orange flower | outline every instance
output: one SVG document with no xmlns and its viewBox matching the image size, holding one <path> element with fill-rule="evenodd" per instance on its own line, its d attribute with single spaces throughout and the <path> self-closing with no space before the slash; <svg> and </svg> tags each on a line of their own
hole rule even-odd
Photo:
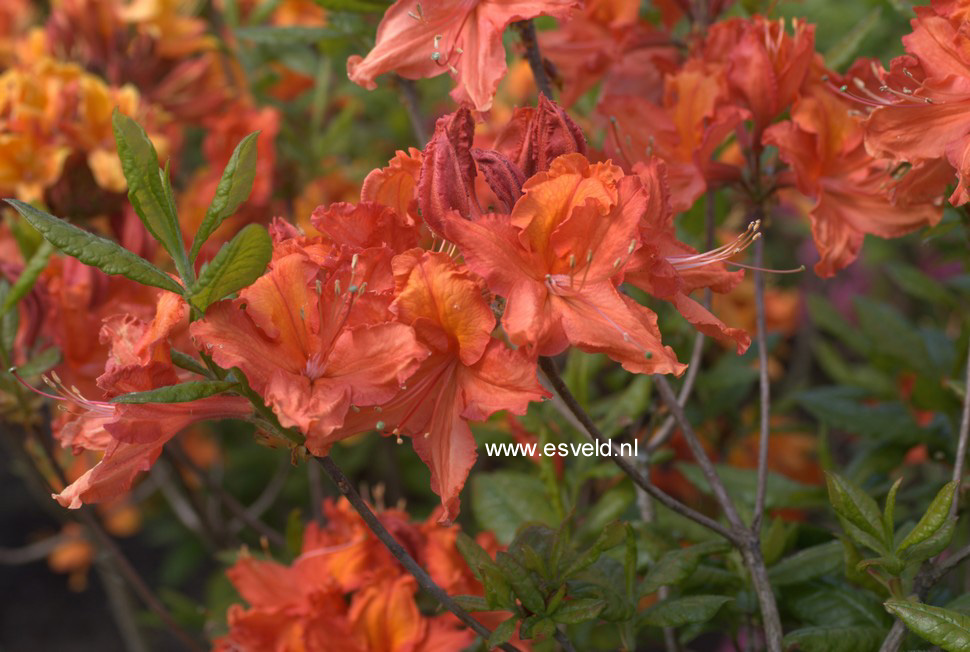
<svg viewBox="0 0 970 652">
<path fill-rule="evenodd" d="M 420 341 L 432 352 L 397 395 L 377 408 L 349 416 L 344 428 L 348 434 L 376 426 L 379 431 L 411 435 L 414 449 L 431 470 L 431 487 L 441 498 L 444 511 L 440 520 L 447 523 L 458 514 L 460 492 L 477 457 L 475 441 L 467 424 L 468 420 L 482 421 L 501 409 L 523 415 L 531 401 L 548 396 L 537 381 L 535 363 L 522 352 L 509 350 L 503 343 L 490 335 L 496 320 L 482 296 L 482 286 L 470 273 L 457 267 L 448 256 L 414 249 L 396 257 L 393 262 L 397 297 L 390 308 L 401 322 L 412 325 Z"/>
<path fill-rule="evenodd" d="M 662 104 L 658 105 L 640 97 L 615 95 L 603 99 L 598 110 L 610 119 L 613 127 L 605 144 L 607 154 L 623 162 L 629 172 L 637 162 L 645 162 L 655 155 L 667 163 L 673 210 L 679 212 L 687 210 L 712 182 L 735 178 L 738 172 L 731 167 L 712 161 L 714 152 L 746 117 L 746 111 L 729 103 L 729 91 L 722 68 L 694 60 L 666 79 Z"/>
<path fill-rule="evenodd" d="M 250 607 L 234 604 L 228 612 L 230 634 L 216 642 L 216 650 L 227 652 L 235 650 L 274 650 L 280 652 L 449 652 L 467 647 L 475 638 L 449 614 L 433 617 L 422 615 L 415 600 L 418 585 L 398 564 L 343 498 L 336 505 L 328 500 L 324 505 L 328 525 L 322 528 L 310 523 L 304 535 L 301 555 L 289 567 L 272 561 L 256 560 L 244 553 L 228 573 L 230 580 Z M 379 511 L 378 517 L 417 560 L 425 558 L 425 550 L 438 535 L 456 534 L 457 528 L 443 528 L 429 523 L 416 528 L 402 511 Z M 452 559 L 461 569 L 468 570 L 462 559 Z M 474 594 L 481 594 L 481 585 L 469 586 Z M 460 572 L 437 565 L 439 572 Z"/>
<path fill-rule="evenodd" d="M 548 172 L 538 173 L 523 186 L 524 193 L 509 215 L 488 215 L 476 223 L 453 217 L 447 224 L 447 236 L 459 246 L 470 268 L 485 278 L 492 290 L 507 299 L 502 325 L 512 342 L 541 355 L 557 355 L 571 344 L 589 352 L 604 352 L 633 373 L 679 373 L 684 369 L 671 349 L 662 345 L 655 314 L 617 291 L 618 280 L 639 244 L 638 223 L 648 201 L 638 177 L 624 175 L 619 168 L 608 163 L 590 164 L 581 154 L 569 154 L 556 159 Z"/>
<path fill-rule="evenodd" d="M 376 45 L 366 57 L 352 56 L 347 61 L 348 76 L 354 82 L 369 89 L 376 88 L 375 77 L 393 71 L 409 79 L 427 78 L 450 72 L 458 84 L 451 94 L 456 102 L 469 102 L 479 111 L 487 111 L 491 106 L 496 89 L 507 68 L 502 35 L 509 23 L 542 15 L 563 17 L 580 4 L 577 0 L 532 0 L 510 3 L 499 0 L 398 0 L 386 12 L 378 28 Z"/>
<path fill-rule="evenodd" d="M 821 257 L 815 268 L 817 275 L 829 277 L 857 259 L 866 233 L 887 238 L 897 237 L 939 221 L 942 215 L 941 203 L 918 198 L 910 203 L 890 202 L 889 189 L 893 182 L 891 161 L 874 159 L 867 153 L 863 143 L 863 130 L 859 120 L 842 99 L 821 86 L 816 85 L 807 90 L 792 109 L 792 120 L 774 125 L 765 132 L 764 143 L 778 146 L 780 157 L 791 166 L 799 191 L 816 200 L 810 214 L 813 236 Z"/>
<path fill-rule="evenodd" d="M 750 336 L 742 329 L 730 328 L 688 295 L 696 289 L 707 288 L 722 293 L 731 291 L 743 277 L 743 271 L 728 272 L 721 262 L 736 254 L 754 239 L 754 230 L 750 228 L 739 238 L 725 246 L 700 255 L 692 248 L 677 239 L 667 186 L 666 165 L 655 159 L 649 165 L 638 164 L 636 169 L 649 197 L 649 202 L 639 222 L 641 246 L 634 254 L 625 277 L 626 282 L 654 296 L 669 301 L 699 331 L 709 336 L 735 342 L 738 354 L 744 353 L 750 345 Z"/>
<path fill-rule="evenodd" d="M 377 293 L 389 290 L 390 276 L 384 271 L 389 249 L 372 249 L 360 254 L 338 258 L 331 270 L 319 268 L 305 253 L 295 252 L 273 261 L 270 270 L 232 301 L 222 301 L 210 307 L 204 320 L 192 324 L 191 335 L 223 368 L 239 367 L 246 375 L 253 389 L 261 394 L 285 427 L 297 426 L 307 437 L 307 447 L 315 454 L 325 454 L 335 439 L 330 434 L 340 427 L 351 406 L 380 405 L 392 397 L 428 353 L 416 340 L 411 327 L 390 321 L 385 300 Z"/>
</svg>

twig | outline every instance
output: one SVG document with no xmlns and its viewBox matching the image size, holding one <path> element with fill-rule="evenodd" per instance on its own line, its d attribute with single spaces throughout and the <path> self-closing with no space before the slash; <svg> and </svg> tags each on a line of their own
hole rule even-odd
<svg viewBox="0 0 970 652">
<path fill-rule="evenodd" d="M 54 535 L 18 548 L 0 548 L 0 565 L 20 565 L 27 564 L 44 559 L 70 538 L 64 535 Z"/>
<path fill-rule="evenodd" d="M 109 606 L 127 652 L 150 652 L 137 621 L 127 589 L 122 578 L 115 568 L 109 555 L 98 555 L 94 561 L 108 599 Z"/>
<path fill-rule="evenodd" d="M 682 432 L 716 499 L 732 527 L 734 536 L 731 540 L 735 543 L 750 574 L 753 587 L 757 596 L 761 612 L 767 647 L 770 652 L 780 652 L 783 632 L 776 600 L 771 587 L 760 546 L 760 537 L 744 527 L 736 508 L 727 491 L 710 458 L 705 451 L 665 377 L 657 375 L 654 379 L 662 398 L 677 420 Z"/>
<path fill-rule="evenodd" d="M 609 442 L 612 453 L 610 459 L 626 473 L 636 485 L 673 511 L 719 534 L 733 543 L 740 544 L 740 540 L 736 533 L 714 520 L 689 507 L 658 488 L 639 472 L 631 462 L 627 461 L 609 439 L 604 436 L 572 394 L 560 376 L 552 359 L 539 357 L 539 365 L 558 396 L 568 410 L 582 426 L 587 435 L 596 443 Z"/>
<path fill-rule="evenodd" d="M 204 648 L 200 646 L 193 636 L 180 625 L 156 596 L 138 572 L 127 559 L 113 539 L 107 534 L 96 517 L 85 505 L 73 511 L 101 548 L 111 555 L 119 573 L 147 607 L 158 616 L 173 634 L 192 652 L 202 652 Z M 61 483 L 66 486 L 69 484 L 65 475 L 49 447 L 51 443 L 49 439 L 50 435 L 48 430 L 48 438 L 38 435 L 39 446 L 49 464 Z"/>
<path fill-rule="evenodd" d="M 391 553 L 418 582 L 419 586 L 434 597 L 440 603 L 466 625 L 487 640 L 491 632 L 453 600 L 412 557 L 384 526 L 356 490 L 343 472 L 329 455 L 316 458 L 324 470 L 337 487 L 341 494 L 345 496 L 370 529 Z M 518 648 L 507 643 L 499 647 L 507 652 L 519 652 Z"/>
<path fill-rule="evenodd" d="M 243 522 L 254 531 L 258 533 L 272 543 L 280 547 L 285 546 L 285 537 L 265 523 L 251 515 L 248 509 L 218 483 L 214 481 L 205 470 L 198 467 L 178 445 L 170 445 L 167 449 L 178 464 L 188 469 L 205 485 L 232 514 Z"/>
<path fill-rule="evenodd" d="M 565 634 L 564 632 L 557 628 L 555 631 L 554 636 L 555 640 L 559 643 L 561 647 L 564 652 L 576 652 L 576 651 L 571 642 Z"/>
<path fill-rule="evenodd" d="M 964 397 L 958 437 L 958 443 L 952 477 L 952 481 L 957 483 L 956 495 L 951 504 L 951 517 L 956 515 L 959 503 L 960 487 L 962 482 L 968 443 L 970 436 L 970 345 L 968 345 L 968 354 Z"/>
<path fill-rule="evenodd" d="M 970 544 L 960 549 L 943 559 L 929 565 L 924 565 L 914 579 L 913 593 L 917 595 L 920 600 L 924 599 L 929 590 L 942 579 L 951 570 L 970 557 Z M 898 652 L 906 635 L 906 627 L 901 620 L 896 620 L 880 647 L 878 652 Z"/>
<path fill-rule="evenodd" d="M 757 468 L 757 485 L 754 512 L 751 528 L 755 535 L 760 535 L 766 498 L 767 468 L 770 434 L 770 380 L 768 374 L 768 358 L 766 338 L 765 279 L 764 272 L 759 269 L 754 272 L 757 339 L 759 362 L 760 414 L 759 442 Z M 755 244 L 755 266 L 762 269 L 764 262 L 764 239 L 760 238 Z"/>
<path fill-rule="evenodd" d="M 966 374 L 967 388 L 964 398 L 959 429 L 957 452 L 951 481 L 957 482 L 957 493 L 951 505 L 950 516 L 954 518 L 958 509 L 960 488 L 970 432 L 970 348 L 968 348 L 968 358 Z M 914 591 L 920 599 L 924 598 L 929 589 L 942 579 L 947 572 L 970 556 L 970 546 L 965 546 L 943 560 L 938 559 L 933 565 L 924 565 L 914 579 Z M 901 646 L 906 633 L 906 628 L 902 621 L 896 620 L 878 652 L 898 652 Z"/>
<path fill-rule="evenodd" d="M 526 56 L 533 74 L 537 89 L 549 99 L 553 99 L 552 87 L 544 66 L 533 21 L 529 19 L 512 24 L 519 34 L 526 52 Z"/>
<path fill-rule="evenodd" d="M 429 138 L 426 126 L 421 118 L 422 114 L 420 108 L 420 98 L 414 81 L 404 78 L 400 76 L 396 76 L 396 82 L 400 90 L 400 94 L 412 128 L 413 133 L 420 147 L 424 147 Z"/>
</svg>

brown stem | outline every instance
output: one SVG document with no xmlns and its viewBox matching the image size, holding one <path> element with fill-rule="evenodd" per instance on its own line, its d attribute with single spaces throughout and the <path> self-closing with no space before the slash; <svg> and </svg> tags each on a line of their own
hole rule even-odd
<svg viewBox="0 0 970 652">
<path fill-rule="evenodd" d="M 736 533 L 709 517 L 694 510 L 658 488 L 639 472 L 632 462 L 623 457 L 608 438 L 603 435 L 573 395 L 560 376 L 553 361 L 549 358 L 540 357 L 539 365 L 555 391 L 568 410 L 580 423 L 588 436 L 596 443 L 609 442 L 612 452 L 610 459 L 639 487 L 671 510 L 717 533 L 736 544 L 741 542 Z"/>
<path fill-rule="evenodd" d="M 760 535 L 766 496 L 767 468 L 770 434 L 770 380 L 768 374 L 768 357 L 766 339 L 765 280 L 764 272 L 759 269 L 754 272 L 757 340 L 759 360 L 760 422 L 757 470 L 757 485 L 754 512 L 751 528 L 755 535 Z M 754 265 L 759 268 L 764 267 L 764 239 L 760 238 L 755 244 Z"/>
<path fill-rule="evenodd" d="M 257 518 L 253 517 L 246 508 L 230 493 L 211 478 L 207 472 L 196 465 L 185 453 L 177 443 L 174 443 L 165 448 L 178 464 L 192 472 L 218 499 L 232 514 L 273 544 L 281 547 L 285 546 L 285 538 L 278 532 Z"/>
<path fill-rule="evenodd" d="M 417 581 L 420 587 L 427 592 L 466 625 L 486 640 L 492 633 L 452 599 L 413 558 L 385 527 L 355 489 L 344 473 L 328 455 L 316 458 L 326 473 L 334 483 L 342 495 L 345 496 L 370 529 L 401 564 Z M 507 652 L 519 652 L 515 646 L 507 643 L 499 647 Z"/>
<path fill-rule="evenodd" d="M 117 570 L 136 594 L 149 609 L 158 616 L 173 634 L 192 652 L 202 652 L 204 648 L 177 622 L 157 597 L 135 568 L 131 564 L 115 542 L 102 527 L 97 517 L 85 505 L 74 512 L 99 546 L 112 556 Z M 69 484 L 65 475 L 49 446 L 50 442 L 39 436 L 39 447 L 61 483 L 65 486 Z"/>
<path fill-rule="evenodd" d="M 958 443 L 952 476 L 952 481 L 957 483 L 956 495 L 951 505 L 951 517 L 956 515 L 959 502 L 960 486 L 962 482 L 968 443 L 970 436 L 970 346 L 968 346 L 968 352 L 967 367 L 965 379 L 965 391 L 958 437 Z"/>
<path fill-rule="evenodd" d="M 514 23 L 514 27 L 518 32 L 522 41 L 531 70 L 538 90 L 549 99 L 553 99 L 552 87 L 544 66 L 533 21 L 531 19 Z"/>
<path fill-rule="evenodd" d="M 412 128 L 413 133 L 420 147 L 424 147 L 427 142 L 429 137 L 427 129 L 422 117 L 420 105 L 420 98 L 414 81 L 396 75 L 396 82 L 400 90 L 400 94 Z"/>
<path fill-rule="evenodd" d="M 565 633 L 558 629 L 556 629 L 554 635 L 555 640 L 559 643 L 563 652 L 577 652 L 571 642 L 565 634 Z"/>
<path fill-rule="evenodd" d="M 655 381 L 662 398 L 677 420 L 682 432 L 716 499 L 732 527 L 735 536 L 731 539 L 739 549 L 750 576 L 760 607 L 768 652 L 781 652 L 783 631 L 775 597 L 772 591 L 760 546 L 760 537 L 745 527 L 710 458 L 705 451 L 665 377 L 655 376 Z"/>
</svg>

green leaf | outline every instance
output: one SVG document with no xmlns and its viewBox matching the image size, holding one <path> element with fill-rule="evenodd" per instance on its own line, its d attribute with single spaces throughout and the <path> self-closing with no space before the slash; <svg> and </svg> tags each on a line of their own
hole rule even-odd
<svg viewBox="0 0 970 652">
<path fill-rule="evenodd" d="M 883 8 L 876 6 L 836 43 L 824 53 L 824 58 L 828 68 L 835 70 L 852 61 L 862 42 L 879 24 Z"/>
<path fill-rule="evenodd" d="M 928 540 L 943 527 L 949 518 L 951 506 L 957 486 L 955 482 L 949 482 L 941 488 L 920 520 L 910 533 L 906 536 L 897 548 L 897 553 L 902 553 L 912 546 Z"/>
<path fill-rule="evenodd" d="M 251 284 L 262 274 L 272 257 L 272 241 L 267 231 L 261 225 L 251 224 L 243 229 L 229 242 L 222 247 L 216 255 L 201 272 L 197 281 L 193 286 L 190 298 L 192 305 L 202 312 L 211 304 L 244 288 Z"/>
<path fill-rule="evenodd" d="M 20 366 L 17 371 L 19 375 L 26 378 L 39 375 L 48 371 L 54 367 L 60 362 L 61 356 L 60 350 L 56 347 L 50 347 L 37 354 L 25 364 Z"/>
<path fill-rule="evenodd" d="M 316 4 L 330 11 L 374 12 L 383 12 L 387 10 L 389 4 L 375 0 L 313 0 Z"/>
<path fill-rule="evenodd" d="M 315 44 L 323 41 L 347 38 L 349 34 L 326 27 L 292 26 L 253 26 L 251 27 L 241 27 L 234 30 L 235 35 L 241 40 L 271 48 L 291 48 L 295 46 L 303 46 Z"/>
<path fill-rule="evenodd" d="M 190 355 L 173 348 L 171 350 L 171 357 L 174 365 L 191 372 L 204 376 L 210 376 L 210 370 L 203 364 Z"/>
<path fill-rule="evenodd" d="M 535 475 L 508 471 L 498 471 L 491 473 L 480 473 L 472 477 L 472 509 L 480 525 L 485 529 L 493 531 L 500 543 L 509 544 L 513 539 L 518 528 L 527 523 L 538 523 L 553 525 L 558 522 L 553 508 L 545 493 L 545 488 L 540 478 Z"/>
<path fill-rule="evenodd" d="M 479 568 L 482 576 L 485 598 L 489 606 L 494 609 L 512 610 L 515 606 L 511 587 L 502 572 L 496 564 L 489 566 L 482 566 Z"/>
<path fill-rule="evenodd" d="M 578 624 L 596 619 L 602 613 L 606 606 L 606 602 L 602 600 L 583 598 L 563 603 L 551 616 L 554 621 L 561 624 L 572 625 Z"/>
<path fill-rule="evenodd" d="M 234 150 L 224 170 L 213 199 L 194 237 L 189 256 L 190 260 L 194 263 L 201 248 L 212 234 L 226 219 L 235 213 L 238 208 L 250 195 L 256 172 L 257 152 L 257 143 L 260 132 L 256 131 L 245 137 Z"/>
<path fill-rule="evenodd" d="M 680 627 L 688 624 L 705 622 L 713 618 L 725 603 L 732 601 L 730 597 L 714 595 L 694 595 L 685 597 L 665 600 L 655 605 L 641 614 L 639 618 L 639 625 L 659 627 Z"/>
<path fill-rule="evenodd" d="M 626 529 L 623 523 L 615 521 L 602 530 L 596 541 L 587 551 L 572 562 L 564 573 L 563 577 L 568 578 L 593 564 L 604 551 L 615 547 L 624 542 L 626 535 Z"/>
<path fill-rule="evenodd" d="M 950 652 L 965 652 L 970 649 L 970 617 L 961 613 L 909 600 L 888 600 L 884 606 L 889 612 L 899 618 L 911 631 L 930 642 Z"/>
<path fill-rule="evenodd" d="M 149 232 L 178 263 L 184 259 L 184 246 L 167 176 L 160 171 L 157 153 L 145 130 L 136 122 L 116 109 L 111 117 L 118 153 L 128 185 L 128 197 L 135 211 Z"/>
<path fill-rule="evenodd" d="M 874 499 L 862 490 L 837 474 L 830 472 L 826 472 L 826 482 L 828 487 L 830 502 L 833 508 L 842 519 L 866 535 L 860 543 L 873 548 L 878 552 L 884 552 L 892 546 L 892 541 L 886 539 L 882 524 L 882 517 Z M 849 528 L 847 532 L 851 535 L 857 534 Z"/>
<path fill-rule="evenodd" d="M 887 495 L 883 512 L 883 524 L 886 541 L 894 541 L 895 517 L 895 512 L 896 496 L 903 479 L 900 478 L 895 481 Z"/>
<path fill-rule="evenodd" d="M 899 401 L 887 401 L 873 405 L 869 403 L 871 396 L 869 392 L 855 387 L 837 387 L 820 387 L 798 392 L 794 398 L 801 406 L 826 425 L 855 434 L 866 436 L 883 442 L 893 440 L 905 440 L 917 437 L 922 430 L 914 420 L 909 409 Z"/>
<path fill-rule="evenodd" d="M 56 248 L 86 264 L 96 267 L 110 275 L 122 275 L 140 283 L 163 289 L 182 295 L 182 287 L 160 269 L 114 242 L 76 227 L 28 204 L 14 199 L 4 200 L 15 209 Z"/>
<path fill-rule="evenodd" d="M 23 298 L 34 286 L 38 278 L 45 268 L 52 251 L 51 243 L 45 241 L 38 248 L 25 266 L 17 280 L 13 283 L 0 308 L 0 315 L 4 314 Z"/>
<path fill-rule="evenodd" d="M 946 519 L 942 526 L 926 539 L 909 547 L 901 553 L 902 559 L 906 562 L 922 562 L 942 552 L 950 543 L 953 538 L 957 517 Z"/>
<path fill-rule="evenodd" d="M 496 561 L 506 580 L 511 587 L 516 596 L 527 609 L 534 613 L 545 613 L 545 601 L 529 572 L 510 554 L 503 552 L 497 552 Z"/>
<path fill-rule="evenodd" d="M 462 555 L 476 579 L 482 581 L 481 567 L 485 566 L 495 566 L 494 562 L 488 554 L 477 542 L 464 532 L 459 532 L 456 539 L 456 546 Z"/>
<path fill-rule="evenodd" d="M 833 335 L 857 353 L 865 355 L 871 350 L 871 343 L 852 325 L 847 321 L 831 302 L 819 295 L 809 295 L 806 300 L 810 314 L 814 323 L 821 329 Z"/>
<path fill-rule="evenodd" d="M 7 353 L 11 352 L 15 341 L 19 327 L 19 311 L 14 310 L 0 315 L 0 350 Z M 10 285 L 6 280 L 0 279 L 0 302 L 4 301 L 10 290 Z"/>
<path fill-rule="evenodd" d="M 487 647 L 491 649 L 507 643 L 515 631 L 515 627 L 518 619 L 514 616 L 503 622 L 493 630 L 487 641 Z"/>
<path fill-rule="evenodd" d="M 835 573 L 841 569 L 843 562 L 843 546 L 839 540 L 832 541 L 803 549 L 788 557 L 783 559 L 768 570 L 769 578 L 774 586 L 779 587 L 804 582 L 820 576 Z"/>
<path fill-rule="evenodd" d="M 860 625 L 850 626 L 819 626 L 802 628 L 790 632 L 783 638 L 783 647 L 787 650 L 791 649 L 803 652 L 877 652 L 887 631 L 876 627 Z"/>
<path fill-rule="evenodd" d="M 923 339 L 916 327 L 893 307 L 862 296 L 856 296 L 853 301 L 859 321 L 859 326 L 863 333 L 872 344 L 875 352 L 880 356 L 902 364 L 910 369 L 932 377 L 936 370 Z"/>
<path fill-rule="evenodd" d="M 302 542 L 305 528 L 302 516 L 302 509 L 295 508 L 290 511 L 286 522 L 284 534 L 285 546 L 288 553 L 294 558 L 300 555 L 302 548 Z"/>
<path fill-rule="evenodd" d="M 891 626 L 892 620 L 882 607 L 882 601 L 869 592 L 842 585 L 833 586 L 827 583 L 815 582 L 782 593 L 785 609 L 799 622 L 804 626 L 836 627 L 851 626 L 865 626 L 872 627 L 885 631 Z"/>
<path fill-rule="evenodd" d="M 952 294 L 943 284 L 924 273 L 914 266 L 897 261 L 884 267 L 886 274 L 905 292 L 913 297 L 932 304 L 953 305 L 956 301 Z"/>
<path fill-rule="evenodd" d="M 191 381 L 179 384 L 172 385 L 150 390 L 124 394 L 113 398 L 110 402 L 122 404 L 175 403 L 189 402 L 219 394 L 230 390 L 236 387 L 236 383 L 225 381 Z"/>
</svg>

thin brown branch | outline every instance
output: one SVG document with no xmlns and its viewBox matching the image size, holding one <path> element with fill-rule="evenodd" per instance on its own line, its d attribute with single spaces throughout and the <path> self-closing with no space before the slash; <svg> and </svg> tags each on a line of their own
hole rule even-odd
<svg viewBox="0 0 970 652">
<path fill-rule="evenodd" d="M 560 644 L 561 649 L 565 652 L 576 652 L 574 647 L 564 632 L 557 628 L 555 631 L 554 636 L 555 640 Z"/>
<path fill-rule="evenodd" d="M 86 505 L 72 511 L 84 526 L 98 546 L 113 558 L 116 569 L 139 598 L 166 626 L 182 643 L 191 652 L 202 652 L 204 649 L 189 632 L 180 625 L 157 597 L 135 568 L 131 564 L 113 539 L 106 532 L 95 514 Z M 45 457 L 60 482 L 66 486 L 68 481 L 51 448 L 50 432 L 46 438 L 42 435 L 36 438 Z"/>
<path fill-rule="evenodd" d="M 757 464 L 757 485 L 754 512 L 751 527 L 756 536 L 760 534 L 766 498 L 767 466 L 770 438 L 770 381 L 768 373 L 768 356 L 766 338 L 765 277 L 763 270 L 754 271 L 756 319 L 756 334 L 759 364 L 759 383 L 760 409 L 759 440 Z M 759 268 L 764 267 L 764 238 L 755 243 L 754 265 Z"/>
<path fill-rule="evenodd" d="M 735 536 L 731 539 L 739 549 L 745 565 L 748 569 L 753 587 L 759 602 L 768 652 L 781 652 L 783 631 L 775 597 L 770 584 L 760 545 L 760 537 L 744 527 L 736 508 L 727 491 L 710 458 L 705 451 L 665 377 L 655 376 L 655 381 L 662 398 L 677 420 L 685 439 L 704 475 L 716 499 L 732 527 Z"/>
<path fill-rule="evenodd" d="M 345 496 L 370 529 L 398 561 L 417 581 L 420 587 L 434 597 L 439 603 L 480 636 L 487 639 L 491 632 L 452 599 L 413 558 L 385 527 L 352 485 L 350 481 L 329 455 L 315 458 L 343 496 Z M 518 648 L 506 643 L 499 647 L 507 652 L 518 652 Z"/>
<path fill-rule="evenodd" d="M 539 365 L 553 388 L 568 410 L 582 426 L 586 434 L 596 443 L 608 442 L 611 447 L 611 460 L 640 488 L 649 494 L 659 502 L 673 511 L 719 534 L 730 541 L 737 544 L 741 542 L 736 533 L 709 517 L 693 509 L 656 487 L 636 469 L 633 462 L 627 460 L 612 443 L 596 426 L 592 420 L 575 398 L 560 376 L 552 359 L 540 357 Z"/>
<path fill-rule="evenodd" d="M 252 516 L 246 507 L 218 483 L 214 481 L 206 471 L 195 464 L 176 442 L 167 448 L 171 455 L 178 464 L 191 472 L 203 483 L 207 490 L 214 494 L 222 505 L 226 507 L 234 516 L 244 523 L 251 529 L 267 539 L 271 543 L 281 547 L 285 546 L 285 537 L 262 521 Z"/>
<path fill-rule="evenodd" d="M 545 69 L 533 20 L 525 20 L 512 24 L 519 34 L 525 49 L 526 57 L 533 74 L 537 89 L 549 99 L 553 99 L 553 93 L 551 83 Z"/>
<path fill-rule="evenodd" d="M 427 142 L 429 137 L 426 125 L 423 120 L 420 104 L 420 97 L 414 81 L 397 75 L 395 80 L 400 91 L 400 95 L 411 125 L 414 136 L 419 146 L 423 148 Z"/>
<path fill-rule="evenodd" d="M 968 344 L 968 355 L 964 389 L 964 396 L 958 438 L 958 442 L 952 477 L 952 481 L 957 483 L 957 491 L 951 506 L 951 516 L 955 516 L 958 508 L 961 486 L 967 453 L 968 439 L 970 439 L 970 344 Z"/>
</svg>

